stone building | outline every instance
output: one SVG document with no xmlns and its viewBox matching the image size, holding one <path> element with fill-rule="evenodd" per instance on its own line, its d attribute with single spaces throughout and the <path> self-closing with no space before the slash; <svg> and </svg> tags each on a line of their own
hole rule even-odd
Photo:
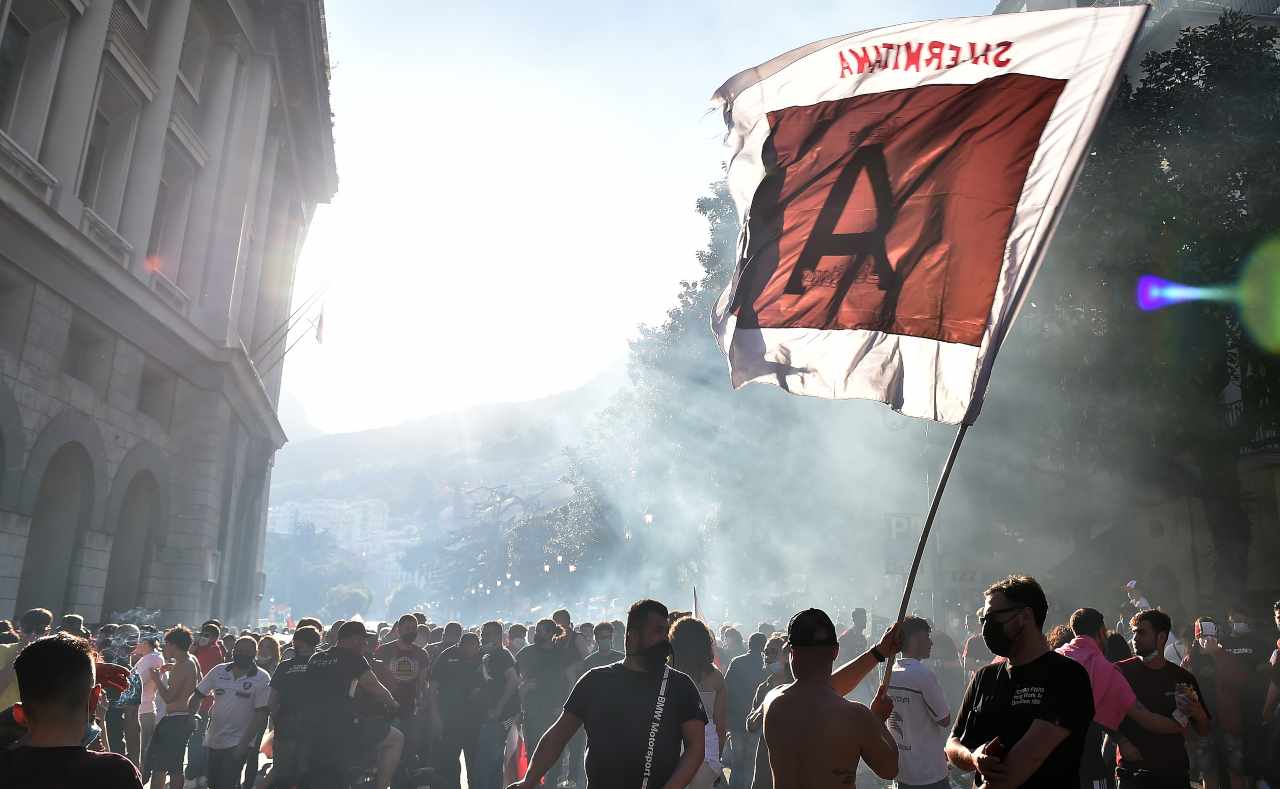
<svg viewBox="0 0 1280 789">
<path fill-rule="evenodd" d="M 328 201 L 336 190 L 325 27 L 322 0 L 0 0 L 0 461 L 0 618 L 38 606 L 99 621 L 137 605 L 161 610 L 161 622 L 249 621 L 261 596 L 266 497 L 273 454 L 287 440 L 276 415 L 281 376 L 279 331 L 289 314 L 296 258 L 316 203 Z"/>
</svg>

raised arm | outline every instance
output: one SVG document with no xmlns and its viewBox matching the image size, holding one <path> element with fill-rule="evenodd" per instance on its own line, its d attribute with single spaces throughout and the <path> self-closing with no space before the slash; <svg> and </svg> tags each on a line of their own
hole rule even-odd
<svg viewBox="0 0 1280 789">
<path fill-rule="evenodd" d="M 831 686 L 840 696 L 845 696 L 852 692 L 863 680 L 866 676 L 874 670 L 880 661 L 874 652 L 879 652 L 881 657 L 887 661 L 892 660 L 901 648 L 898 636 L 898 625 L 896 624 L 886 630 L 879 643 L 871 649 L 837 669 L 831 676 Z"/>
</svg>

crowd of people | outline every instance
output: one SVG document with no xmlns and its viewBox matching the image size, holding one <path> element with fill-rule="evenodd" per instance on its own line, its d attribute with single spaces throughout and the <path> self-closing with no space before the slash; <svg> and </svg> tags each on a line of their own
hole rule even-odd
<svg viewBox="0 0 1280 789">
<path fill-rule="evenodd" d="M 869 643 L 866 610 L 856 608 L 847 627 L 815 608 L 799 612 L 785 625 L 717 626 L 653 600 L 638 601 L 621 620 L 575 624 L 566 609 L 538 622 L 432 623 L 419 611 L 373 627 L 360 620 L 323 623 L 313 618 L 251 631 L 209 619 L 194 632 L 181 624 L 162 630 L 108 622 L 92 634 L 76 614 L 61 617 L 39 608 L 0 626 L 0 786 L 198 789 L 376 786 L 461 788 L 482 789 L 540 786 L 757 789 L 881 785 L 946 789 L 951 786 L 1152 789 L 1259 789 L 1280 784 L 1280 643 L 1240 607 L 1228 610 L 1225 624 L 1202 615 L 1185 631 L 1129 585 L 1129 610 L 1117 623 L 1093 608 L 1080 608 L 1058 626 L 1047 622 L 1049 605 L 1038 582 L 1023 575 L 993 583 L 957 640 L 919 616 L 909 616 Z M 1280 601 L 1270 611 L 1280 631 Z"/>
</svg>

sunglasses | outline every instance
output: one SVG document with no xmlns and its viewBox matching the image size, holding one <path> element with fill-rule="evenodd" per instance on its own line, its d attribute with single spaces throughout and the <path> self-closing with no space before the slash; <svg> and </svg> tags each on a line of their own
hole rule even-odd
<svg viewBox="0 0 1280 789">
<path fill-rule="evenodd" d="M 989 610 L 978 614 L 978 621 L 984 625 L 994 615 L 1017 611 L 1027 606 L 1013 606 L 1000 609 Z"/>
</svg>

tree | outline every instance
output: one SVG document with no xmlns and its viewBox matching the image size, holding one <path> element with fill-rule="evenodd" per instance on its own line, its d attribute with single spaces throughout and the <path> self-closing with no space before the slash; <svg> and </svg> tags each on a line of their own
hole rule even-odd
<svg viewBox="0 0 1280 789">
<path fill-rule="evenodd" d="M 327 620 L 350 619 L 354 617 L 367 615 L 372 605 L 372 597 L 367 587 L 359 584 L 342 584 L 332 588 L 327 592 L 322 614 Z"/>
<path fill-rule="evenodd" d="M 1198 286 L 1236 282 L 1253 254 L 1280 222 L 1280 69 L 1275 28 L 1254 26 L 1249 18 L 1227 11 L 1214 26 L 1184 30 L 1174 49 L 1149 54 L 1143 61 L 1144 76 L 1139 86 L 1123 85 L 1097 137 L 1038 284 L 1000 365 L 1022 382 L 1033 381 L 1040 395 L 1029 402 L 1049 403 L 1037 455 L 1071 476 L 1074 494 L 1087 501 L 1109 501 L 1080 493 L 1100 484 L 1098 470 L 1176 495 L 1189 492 L 1204 500 L 1217 564 L 1218 602 L 1239 599 L 1245 578 L 1227 568 L 1246 567 L 1250 530 L 1240 488 L 1237 460 L 1259 431 L 1276 425 L 1275 397 L 1280 365 L 1244 331 L 1234 305 L 1200 303 L 1152 314 L 1139 313 L 1132 300 L 1137 276 L 1147 272 Z M 991 411 L 1005 422 L 1024 418 L 1025 410 L 1003 401 Z M 1236 400 L 1237 419 L 1229 420 L 1224 400 Z M 1108 517 L 1100 505 L 1093 518 Z"/>
</svg>

